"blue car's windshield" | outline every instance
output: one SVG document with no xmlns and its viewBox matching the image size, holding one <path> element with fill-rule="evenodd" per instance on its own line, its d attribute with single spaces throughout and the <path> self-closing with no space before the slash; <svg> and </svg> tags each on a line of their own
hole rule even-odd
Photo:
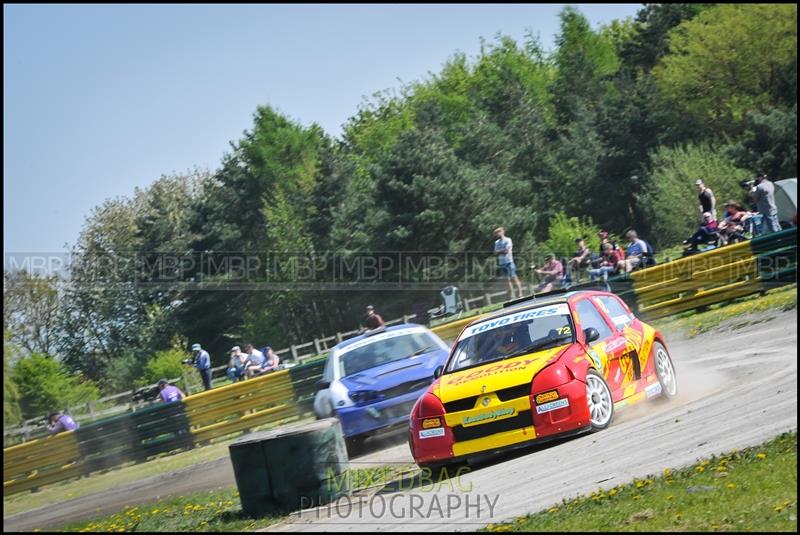
<svg viewBox="0 0 800 535">
<path fill-rule="evenodd" d="M 374 342 L 358 346 L 352 349 L 345 347 L 339 359 L 342 377 L 348 376 L 381 365 L 431 351 L 440 348 L 439 344 L 427 333 L 420 331 L 388 337 L 394 333 L 390 332 L 375 336 Z M 368 338 L 361 342 L 366 342 L 371 339 Z"/>
<path fill-rule="evenodd" d="M 524 311 L 478 323 L 467 328 L 458 341 L 446 371 L 451 372 L 525 354 L 574 342 L 574 337 L 567 304 L 563 303 Z"/>
</svg>

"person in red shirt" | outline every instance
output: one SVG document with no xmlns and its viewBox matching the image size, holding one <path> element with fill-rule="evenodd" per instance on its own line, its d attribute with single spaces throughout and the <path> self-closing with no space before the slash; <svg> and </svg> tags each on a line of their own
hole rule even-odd
<svg viewBox="0 0 800 535">
<path fill-rule="evenodd" d="M 561 262 L 556 259 L 555 254 L 549 253 L 546 257 L 546 262 L 540 269 L 534 269 L 535 273 L 544 276 L 544 279 L 536 289 L 537 292 L 544 293 L 552 291 L 554 286 L 554 283 L 562 278 L 563 274 L 563 266 Z"/>
<path fill-rule="evenodd" d="M 596 281 L 598 278 L 602 278 L 606 283 L 606 288 L 608 291 L 607 279 L 609 273 L 614 274 L 617 270 L 617 266 L 622 259 L 620 253 L 613 246 L 610 242 L 602 243 L 601 250 L 601 257 L 598 267 L 590 270 L 589 271 L 591 281 Z"/>
<path fill-rule="evenodd" d="M 384 325 L 384 320 L 380 315 L 376 313 L 372 305 L 368 305 L 366 308 L 367 314 L 365 320 L 366 329 L 373 330 Z"/>
</svg>

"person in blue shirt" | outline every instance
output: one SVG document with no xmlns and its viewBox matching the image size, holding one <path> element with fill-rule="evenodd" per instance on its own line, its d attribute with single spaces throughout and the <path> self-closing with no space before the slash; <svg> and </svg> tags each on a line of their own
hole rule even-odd
<svg viewBox="0 0 800 535">
<path fill-rule="evenodd" d="M 513 258 L 513 243 L 510 237 L 505 236 L 505 232 L 503 227 L 498 227 L 494 232 L 495 237 L 497 238 L 494 244 L 493 254 L 497 257 L 498 265 L 500 276 L 507 279 L 509 290 L 510 298 L 514 299 L 514 292 L 512 282 L 516 284 L 518 292 L 518 297 L 522 297 L 522 292 L 521 283 L 517 275 L 516 268 Z"/>
<path fill-rule="evenodd" d="M 211 365 L 210 356 L 207 351 L 203 350 L 199 343 L 194 343 L 191 348 L 194 355 L 193 365 L 197 368 L 201 376 L 206 391 L 212 388 L 211 383 Z"/>
<path fill-rule="evenodd" d="M 626 273 L 630 273 L 633 269 L 642 263 L 644 255 L 648 253 L 648 248 L 645 242 L 639 238 L 637 232 L 634 230 L 630 230 L 626 235 L 629 241 L 626 251 L 625 259 L 619 261 L 617 267 L 618 270 L 624 270 Z"/>
</svg>

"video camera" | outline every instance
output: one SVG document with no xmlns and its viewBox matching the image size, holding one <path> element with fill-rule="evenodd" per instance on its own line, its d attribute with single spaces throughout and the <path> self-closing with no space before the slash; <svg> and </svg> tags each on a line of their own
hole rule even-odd
<svg viewBox="0 0 800 535">
<path fill-rule="evenodd" d="M 745 189 L 753 189 L 751 188 L 755 186 L 755 179 L 752 179 L 748 180 L 744 180 L 740 182 L 740 186 Z"/>
<path fill-rule="evenodd" d="M 181 361 L 181 362 L 186 365 L 193 365 L 194 363 L 194 359 L 192 358 L 188 358 Z"/>
<path fill-rule="evenodd" d="M 135 402 L 140 401 L 152 401 L 158 398 L 159 394 L 159 390 L 158 385 L 154 387 L 143 387 L 139 389 L 134 393 L 131 400 Z"/>
</svg>

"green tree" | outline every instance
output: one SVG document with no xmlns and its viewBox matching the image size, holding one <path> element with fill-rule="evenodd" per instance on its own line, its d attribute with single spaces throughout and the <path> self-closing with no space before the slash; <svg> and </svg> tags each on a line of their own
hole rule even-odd
<svg viewBox="0 0 800 535">
<path fill-rule="evenodd" d="M 548 238 L 544 243 L 547 252 L 552 252 L 559 258 L 570 259 L 577 248 L 575 239 L 584 238 L 587 246 L 596 254 L 599 250 L 599 233 L 601 229 L 592 222 L 590 218 L 570 217 L 563 213 L 558 213 L 551 219 L 548 231 Z"/>
<path fill-rule="evenodd" d="M 777 89 L 785 80 L 786 69 L 797 61 L 797 6 L 790 4 L 722 4 L 704 10 L 695 17 L 682 23 L 669 33 L 670 51 L 656 68 L 655 73 L 665 94 L 691 117 L 714 133 L 735 135 L 741 131 L 747 113 L 780 104 L 775 97 L 782 92 Z"/>
<path fill-rule="evenodd" d="M 756 171 L 760 171 L 775 179 L 797 177 L 797 108 L 795 104 L 790 111 L 783 111 L 777 108 L 771 108 L 764 112 L 754 112 L 747 115 L 746 129 L 741 140 L 731 147 L 731 154 L 739 167 Z"/>
<path fill-rule="evenodd" d="M 187 353 L 181 349 L 176 348 L 157 352 L 144 366 L 143 373 L 138 382 L 142 385 L 152 384 L 162 379 L 172 379 L 177 377 L 181 377 L 185 369 L 184 365 L 181 361 L 187 358 Z"/>
<path fill-rule="evenodd" d="M 22 412 L 19 403 L 20 394 L 16 384 L 13 379 L 13 372 L 12 361 L 14 357 L 15 349 L 10 342 L 10 334 L 4 330 L 4 349 L 3 353 L 4 365 L 3 377 L 4 413 L 3 419 L 6 426 L 19 423 L 22 419 Z"/>
<path fill-rule="evenodd" d="M 695 232 L 699 224 L 699 202 L 694 181 L 700 177 L 714 193 L 718 207 L 718 218 L 722 210 L 722 204 L 728 200 L 742 201 L 745 193 L 739 183 L 752 174 L 747 171 L 736 167 L 723 147 L 706 144 L 673 147 L 661 147 L 651 156 L 651 168 L 646 176 L 643 191 L 637 198 L 641 211 L 645 216 L 645 229 L 636 229 L 651 242 L 663 247 L 679 243 Z"/>
<path fill-rule="evenodd" d="M 23 270 L 13 271 L 4 270 L 4 330 L 14 344 L 28 352 L 35 352 L 54 355 L 58 344 L 58 324 L 62 307 L 58 288 L 59 280 L 56 275 L 43 276 Z"/>
<path fill-rule="evenodd" d="M 65 366 L 60 362 L 41 354 L 33 354 L 20 359 L 14 366 L 12 377 L 19 391 L 20 403 L 24 417 L 29 418 L 44 415 L 51 411 L 61 410 L 79 404 L 98 399 L 100 390 L 90 381 L 81 381 L 80 377 L 69 374 Z"/>
<path fill-rule="evenodd" d="M 560 12 L 561 28 L 556 40 L 557 49 L 554 55 L 557 72 L 551 89 L 559 123 L 564 126 L 574 121 L 582 106 L 591 108 L 601 100 L 607 89 L 605 84 L 619 69 L 620 63 L 616 54 L 614 38 L 608 33 L 597 33 L 592 30 L 587 19 L 575 7 L 569 6 Z"/>
</svg>

